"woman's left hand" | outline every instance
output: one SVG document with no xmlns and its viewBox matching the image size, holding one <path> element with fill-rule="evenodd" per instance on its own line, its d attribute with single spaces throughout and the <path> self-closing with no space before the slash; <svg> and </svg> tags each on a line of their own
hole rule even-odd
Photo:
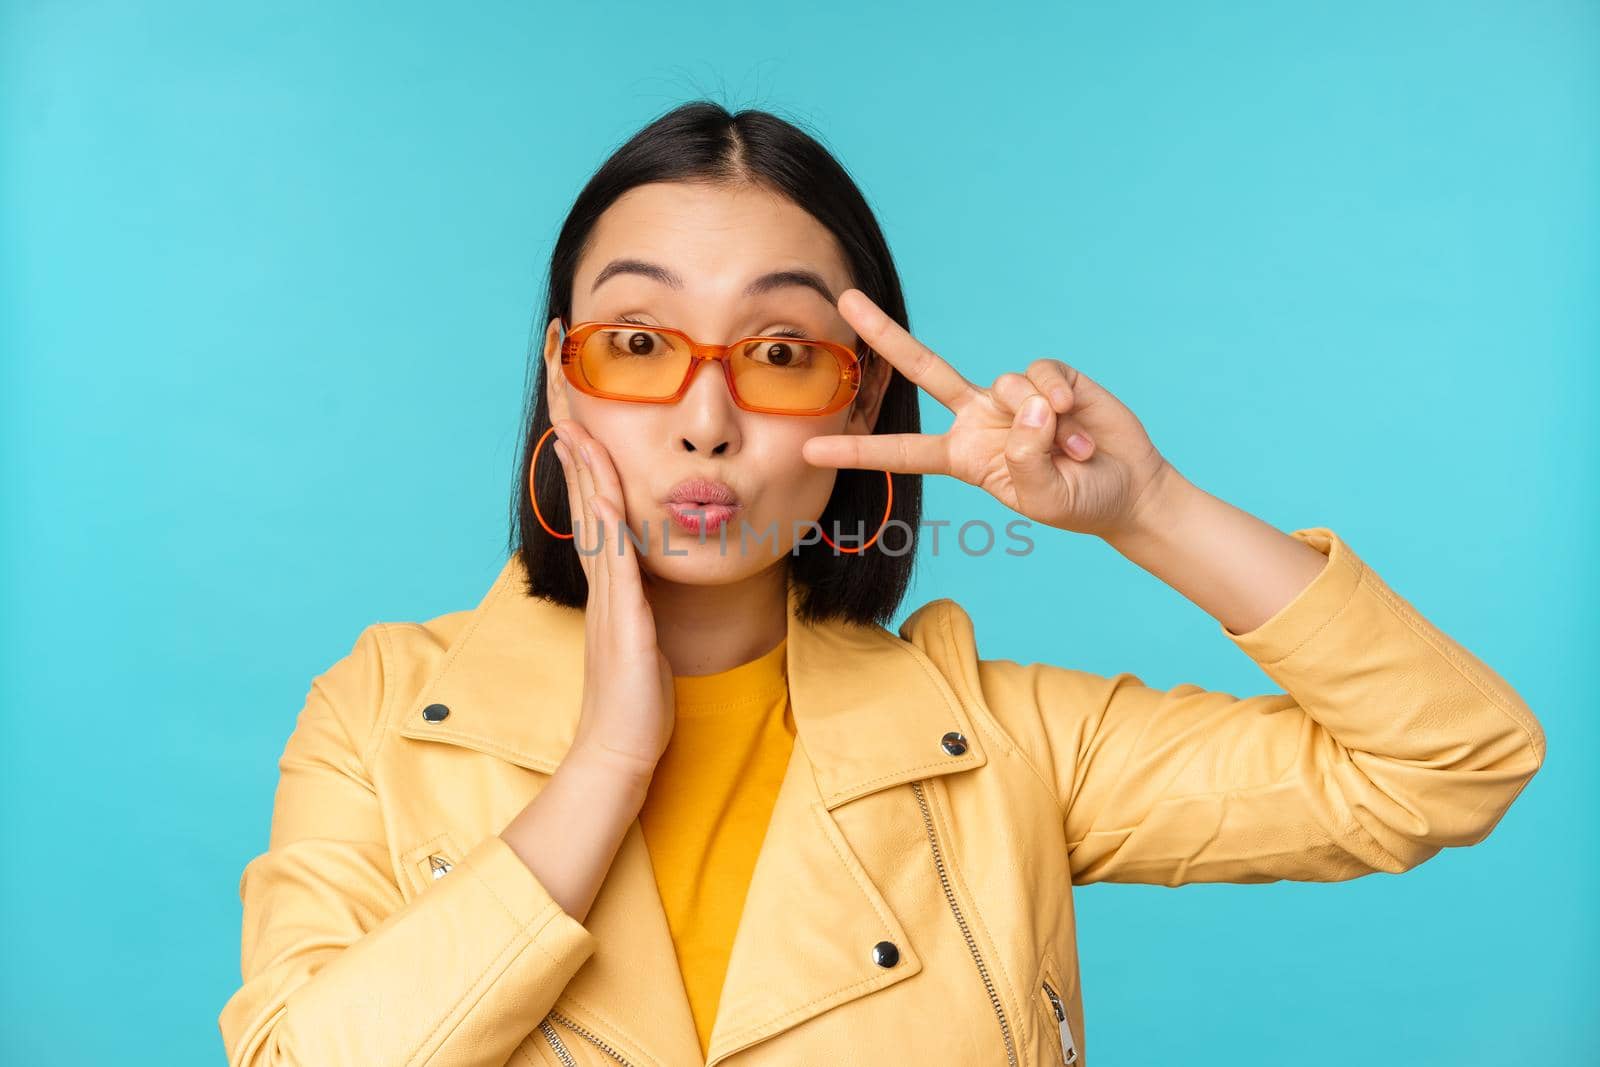
<svg viewBox="0 0 1600 1067">
<path fill-rule="evenodd" d="M 880 310 L 863 292 L 851 288 L 840 295 L 837 308 L 862 339 L 899 371 L 955 414 L 953 425 L 943 434 L 838 434 L 814 436 L 803 445 L 803 457 L 814 465 L 950 475 L 987 491 L 1005 505 L 1031 519 L 1060 529 L 1109 537 L 1135 527 L 1141 507 L 1178 476 L 1154 445 L 1133 412 L 1079 369 L 1052 358 L 1035 359 L 1023 372 L 1002 373 L 987 390 L 976 386 Z"/>
</svg>

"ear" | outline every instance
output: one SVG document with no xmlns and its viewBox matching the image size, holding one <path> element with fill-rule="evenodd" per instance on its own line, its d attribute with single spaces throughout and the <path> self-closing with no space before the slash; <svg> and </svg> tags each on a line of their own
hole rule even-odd
<svg viewBox="0 0 1600 1067">
<path fill-rule="evenodd" d="M 879 354 L 873 353 L 863 371 L 863 380 L 850 410 L 850 415 L 844 432 L 870 434 L 874 430 L 884 395 L 894 370 L 893 366 Z"/>
<path fill-rule="evenodd" d="M 562 340 L 562 326 L 560 318 L 552 318 L 547 327 L 544 341 L 543 356 L 546 374 L 546 397 L 552 424 L 561 420 L 571 418 L 568 402 L 567 382 L 561 368 L 560 351 Z"/>
</svg>

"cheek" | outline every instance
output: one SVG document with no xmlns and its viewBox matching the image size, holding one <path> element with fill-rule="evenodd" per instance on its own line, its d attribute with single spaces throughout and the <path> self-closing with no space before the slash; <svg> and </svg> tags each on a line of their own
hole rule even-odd
<svg viewBox="0 0 1600 1067">
<path fill-rule="evenodd" d="M 625 513 L 636 513 L 640 507 L 648 505 L 650 478 L 648 459 L 635 444 L 631 448 L 629 442 L 648 440 L 648 428 L 640 425 L 640 418 L 648 414 L 641 406 L 626 406 L 607 402 L 579 394 L 572 397 L 572 418 L 602 446 L 621 484 Z M 603 488 L 597 477 L 596 488 Z"/>
<path fill-rule="evenodd" d="M 802 430 L 773 435 L 761 451 L 769 458 L 764 468 L 771 474 L 765 479 L 763 508 L 770 518 L 805 520 L 816 519 L 821 513 L 832 493 L 839 471 L 833 468 L 815 466 L 805 461 L 802 454 L 803 442 L 821 434 L 842 432 L 842 420 L 839 426 L 830 425 L 821 429 L 809 425 Z"/>
</svg>

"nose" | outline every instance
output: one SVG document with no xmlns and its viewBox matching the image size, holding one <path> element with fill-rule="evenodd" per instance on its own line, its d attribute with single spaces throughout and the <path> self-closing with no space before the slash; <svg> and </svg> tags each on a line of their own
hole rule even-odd
<svg viewBox="0 0 1600 1067">
<path fill-rule="evenodd" d="M 689 388 L 674 407 L 679 423 L 680 446 L 687 452 L 722 456 L 731 451 L 737 439 L 737 407 L 726 382 L 722 366 L 713 360 L 696 363 Z"/>
</svg>

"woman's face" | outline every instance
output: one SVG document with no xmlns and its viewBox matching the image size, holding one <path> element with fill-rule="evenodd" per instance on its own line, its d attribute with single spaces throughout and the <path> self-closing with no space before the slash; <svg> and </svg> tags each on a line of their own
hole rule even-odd
<svg viewBox="0 0 1600 1067">
<path fill-rule="evenodd" d="M 746 412 L 735 404 L 718 365 L 701 364 L 684 396 L 674 404 L 633 403 L 588 396 L 570 387 L 560 370 L 560 322 L 551 320 L 544 347 L 552 418 L 572 418 L 605 446 L 621 480 L 627 521 L 641 539 L 640 564 L 656 579 L 702 585 L 735 582 L 781 562 L 810 521 L 819 517 L 832 491 L 837 470 L 812 466 L 802 458 L 802 442 L 816 434 L 871 433 L 889 367 L 875 359 L 853 404 L 823 417 Z M 854 282 L 833 236 L 812 216 L 787 199 L 757 186 L 671 182 L 637 186 L 622 196 L 599 218 L 574 277 L 571 321 L 630 321 L 678 328 L 700 343 L 726 344 L 742 337 L 791 331 L 853 347 L 857 337 L 833 303 Z M 703 538 L 678 524 L 666 502 L 674 487 L 690 477 L 721 481 L 731 488 L 740 503 L 722 534 L 709 531 Z M 773 272 L 809 274 L 828 295 L 790 278 L 750 296 L 746 288 Z M 662 550 L 662 531 L 668 531 L 670 555 Z M 878 523 L 861 516 L 868 536 Z M 855 537 L 853 524 L 840 531 Z"/>
</svg>

